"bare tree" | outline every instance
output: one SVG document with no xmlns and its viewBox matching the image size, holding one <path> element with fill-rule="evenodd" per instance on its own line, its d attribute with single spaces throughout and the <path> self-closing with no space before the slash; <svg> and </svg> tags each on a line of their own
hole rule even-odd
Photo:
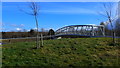
<svg viewBox="0 0 120 68">
<path fill-rule="evenodd" d="M 36 38 L 36 47 L 39 48 L 40 48 L 39 39 L 38 24 L 38 20 L 37 17 L 39 14 L 40 8 L 36 2 L 30 2 L 29 6 L 28 6 L 30 10 L 31 11 L 25 11 L 21 9 L 20 10 L 25 13 L 30 15 L 34 16 L 34 17 L 36 24 L 36 29 L 37 27 L 36 32 L 37 32 L 36 35 L 37 33 Z"/>
<path fill-rule="evenodd" d="M 103 12 L 105 13 L 98 13 L 107 19 L 107 22 L 104 24 L 110 24 L 112 32 L 113 43 L 115 44 L 115 32 L 114 28 L 113 23 L 114 22 L 116 17 L 117 17 L 117 9 L 115 10 L 113 10 L 113 4 L 112 3 L 108 3 L 108 4 L 103 3 Z"/>
</svg>

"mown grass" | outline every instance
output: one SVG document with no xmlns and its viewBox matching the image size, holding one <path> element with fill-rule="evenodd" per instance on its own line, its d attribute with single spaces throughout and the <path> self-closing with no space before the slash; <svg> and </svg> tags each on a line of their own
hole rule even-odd
<svg viewBox="0 0 120 68">
<path fill-rule="evenodd" d="M 44 42 L 44 46 L 42 48 L 38 49 L 34 49 L 35 45 L 35 42 L 19 42 L 8 44 L 3 45 L 2 55 L 3 55 L 2 59 L 3 63 L 2 62 L 3 66 L 34 66 L 51 67 L 55 67 L 53 66 L 62 67 L 67 67 L 84 66 L 119 66 L 120 64 L 120 41 L 117 41 L 115 46 L 111 45 L 112 40 L 110 39 L 112 38 L 76 38 L 72 39 L 68 39 L 50 40 L 45 40 Z"/>
</svg>

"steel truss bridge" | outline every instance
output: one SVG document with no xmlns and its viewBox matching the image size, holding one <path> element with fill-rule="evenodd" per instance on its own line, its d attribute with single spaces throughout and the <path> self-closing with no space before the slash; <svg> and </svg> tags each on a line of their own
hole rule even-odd
<svg viewBox="0 0 120 68">
<path fill-rule="evenodd" d="M 55 35 L 52 35 L 40 37 L 38 38 L 41 38 L 48 39 L 46 38 L 51 39 L 55 39 L 53 38 L 68 36 L 69 37 L 73 36 L 77 37 L 75 36 L 80 37 L 105 37 L 105 27 L 101 25 L 96 26 L 98 25 L 72 25 L 70 26 L 66 26 L 59 29 L 55 31 Z M 36 37 L 28 37 L 24 38 L 9 38 L 9 40 L 12 39 L 36 39 Z"/>
<path fill-rule="evenodd" d="M 66 26 L 61 28 L 57 30 L 56 29 L 55 36 L 71 35 L 75 35 L 84 36 L 105 36 L 105 27 L 102 25 L 72 25 L 70 26 Z"/>
</svg>

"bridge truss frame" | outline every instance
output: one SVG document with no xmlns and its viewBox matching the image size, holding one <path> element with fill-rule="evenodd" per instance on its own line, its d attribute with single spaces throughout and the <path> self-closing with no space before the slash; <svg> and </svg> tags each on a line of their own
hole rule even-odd
<svg viewBox="0 0 120 68">
<path fill-rule="evenodd" d="M 101 25 L 72 25 L 70 26 L 66 26 L 61 28 L 57 30 L 56 29 L 55 35 L 62 35 L 65 34 L 63 35 L 68 34 L 75 34 L 89 36 L 105 36 L 105 26 Z"/>
</svg>

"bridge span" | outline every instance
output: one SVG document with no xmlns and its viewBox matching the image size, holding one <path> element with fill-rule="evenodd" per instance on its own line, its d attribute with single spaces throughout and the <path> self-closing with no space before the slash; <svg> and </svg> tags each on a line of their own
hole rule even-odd
<svg viewBox="0 0 120 68">
<path fill-rule="evenodd" d="M 71 26 L 66 26 L 61 28 L 57 30 L 56 29 L 55 35 L 56 37 L 61 36 L 82 36 L 80 37 L 85 36 L 85 37 L 98 36 L 105 36 L 105 27 L 102 25 L 69 25 Z"/>
</svg>

